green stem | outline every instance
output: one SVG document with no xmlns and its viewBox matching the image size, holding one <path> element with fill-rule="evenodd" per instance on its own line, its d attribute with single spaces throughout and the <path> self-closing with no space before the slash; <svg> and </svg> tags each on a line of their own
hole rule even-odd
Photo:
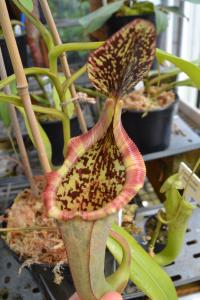
<svg viewBox="0 0 200 300">
<path fill-rule="evenodd" d="M 66 101 L 66 96 L 65 98 L 66 92 L 73 83 L 75 81 L 83 74 L 86 72 L 87 65 L 85 65 L 82 67 L 76 72 L 67 80 L 64 83 L 62 89 L 62 93 L 59 89 L 59 93 L 60 101 L 64 104 Z M 63 107 L 63 111 L 66 116 L 66 121 L 65 119 L 63 125 L 64 137 L 64 155 L 65 155 L 70 138 L 70 122 L 68 114 L 68 109 L 66 105 Z M 54 69 L 52 73 L 56 72 L 55 71 Z M 61 46 L 56 46 L 59 47 L 64 45 L 59 45 Z M 57 73 L 57 68 L 56 71 Z"/>
<path fill-rule="evenodd" d="M 45 75 L 49 77 L 52 81 L 58 94 L 60 100 L 62 103 L 65 99 L 62 90 L 62 85 L 60 81 L 59 76 L 57 76 L 51 72 L 49 71 L 51 70 L 44 68 L 33 67 L 25 69 L 25 73 L 27 76 L 32 75 Z M 66 149 L 69 141 L 70 139 L 70 121 L 66 109 L 64 112 L 65 117 L 62 117 L 62 121 L 64 138 L 64 153 L 66 153 Z M 1 81 L 0 84 L 0 90 L 4 88 L 4 87 L 12 82 L 16 79 L 15 75 L 11 75 L 13 76 L 10 76 L 6 79 Z M 58 113 L 62 113 L 59 111 L 60 107 L 57 107 L 55 103 L 55 106 Z M 19 103 L 12 103 L 15 105 L 19 105 Z M 53 114 L 51 115 L 55 115 L 56 109 Z M 45 110 L 47 109 L 46 107 Z"/>
<path fill-rule="evenodd" d="M 27 75 L 32 75 L 34 71 L 34 74 L 42 74 L 46 75 L 53 81 L 54 85 L 59 97 L 61 103 L 62 102 L 65 100 L 65 95 L 63 95 L 62 89 L 62 85 L 60 81 L 59 76 L 57 76 L 51 72 L 50 73 L 49 69 L 39 68 L 31 68 L 31 71 L 29 67 L 29 69 L 27 69 Z M 67 111 L 65 109 L 63 113 L 62 111 L 62 116 L 63 116 L 61 120 L 62 120 L 63 134 L 64 144 L 64 148 L 63 150 L 65 155 L 67 147 L 70 139 L 70 122 Z M 58 108 L 56 105 L 56 103 L 55 102 L 55 107 L 58 112 L 61 113 L 60 110 L 60 103 Z"/>
<path fill-rule="evenodd" d="M 39 77 L 41 76 L 37 76 L 39 75 L 37 74 L 32 75 L 34 76 L 38 84 L 38 85 L 42 91 L 44 96 L 48 102 L 48 95 L 45 89 L 43 80 Z"/>
<path fill-rule="evenodd" d="M 179 69 L 175 70 L 175 71 L 162 74 L 160 74 L 160 75 L 148 80 L 150 85 L 155 85 L 160 81 L 162 81 L 170 78 L 176 76 L 174 75 L 179 75 L 177 74 L 181 73 L 180 69 Z"/>
<path fill-rule="evenodd" d="M 65 117 L 63 121 L 63 132 L 64 144 L 63 153 L 64 157 L 65 157 L 67 150 L 68 144 L 71 136 L 70 135 L 70 121 L 68 113 L 68 109 L 67 106 L 63 106 L 65 107 L 62 107 L 62 111 L 65 116 Z M 66 102 L 66 98 L 65 94 L 61 91 L 59 95 L 60 99 L 60 100 L 62 104 Z"/>
<path fill-rule="evenodd" d="M 192 85 L 191 85 L 191 81 L 190 79 L 186 79 L 184 80 L 178 81 L 167 84 L 164 84 L 154 96 L 156 99 L 162 92 L 171 90 L 176 87 L 181 86 L 194 86 Z"/>
<path fill-rule="evenodd" d="M 74 51 L 78 51 L 91 50 L 96 49 L 101 46 L 104 42 L 84 42 L 80 43 L 69 43 L 56 46 L 49 52 L 49 59 L 50 67 L 50 71 L 55 74 L 57 73 L 57 60 L 60 55 L 64 52 Z"/>
<path fill-rule="evenodd" d="M 35 73 L 33 74 L 42 74 L 46 75 L 52 80 L 59 97 L 61 103 L 62 102 L 65 100 L 65 95 L 63 95 L 62 90 L 62 85 L 58 75 L 57 76 L 51 72 L 50 73 L 49 69 L 39 68 L 31 68 L 31 71 L 29 67 L 29 69 L 27 69 L 27 75 Z M 64 155 L 65 155 L 68 143 L 69 143 L 70 137 L 70 121 L 69 119 L 67 110 L 64 110 L 62 113 L 63 116 L 61 120 L 62 120 L 63 133 L 64 145 L 64 150 L 63 148 Z M 60 102 L 58 108 L 56 102 L 55 103 L 55 107 L 58 112 L 61 113 L 60 110 Z M 25 72 L 26 74 L 26 69 Z"/>
<path fill-rule="evenodd" d="M 62 86 L 58 76 L 54 75 L 53 73 L 48 70 L 50 69 L 35 67 L 30 67 L 32 68 L 28 68 L 24 69 L 26 75 L 28 76 L 45 75 L 49 77 L 53 83 L 58 94 L 60 100 L 62 97 Z M 5 79 L 0 81 L 0 90 L 4 88 L 4 87 L 8 85 L 12 82 L 16 80 L 16 79 L 15 75 L 11 75 Z M 60 110 L 60 103 L 58 108 L 55 102 L 55 108 L 58 110 Z"/>
<path fill-rule="evenodd" d="M 165 72 L 161 74 L 160 75 L 160 80 L 162 81 L 166 79 L 168 79 L 177 75 L 181 73 L 182 71 L 178 68 L 171 68 Z M 159 80 L 158 77 L 158 72 L 154 71 L 153 70 L 153 74 L 151 70 L 150 73 L 152 73 L 152 75 L 148 75 L 148 81 L 149 81 L 151 85 L 156 85 L 157 81 Z M 190 62 L 196 65 L 199 66 L 199 60 L 193 60 L 195 61 L 192 61 Z"/>
<path fill-rule="evenodd" d="M 29 11 L 17 0 L 13 0 L 14 3 L 19 9 L 21 11 L 25 14 L 33 25 L 37 28 L 41 35 L 44 40 L 45 43 L 48 50 L 50 51 L 54 46 L 53 40 L 51 35 L 47 29 L 34 14 Z"/>
<path fill-rule="evenodd" d="M 51 72 L 50 71 L 50 70 L 46 68 L 34 67 L 29 67 L 31 68 L 26 68 L 24 69 L 25 75 L 29 76 L 34 75 L 32 76 L 39 75 L 45 75 L 49 77 L 54 84 L 57 91 L 59 90 L 61 94 L 62 90 L 62 87 L 58 78 L 58 77 Z M 3 88 L 11 83 L 16 80 L 16 78 L 15 74 L 14 74 L 0 81 L 0 90 L 4 89 Z"/>
<path fill-rule="evenodd" d="M 65 118 L 63 120 L 63 129 L 64 139 L 64 143 L 63 154 L 65 158 L 67 150 L 68 144 L 69 142 L 71 137 L 70 132 L 70 120 L 68 116 L 64 111 L 63 113 L 65 114 Z"/>
<path fill-rule="evenodd" d="M 60 101 L 61 99 L 62 104 L 66 104 L 66 93 L 69 88 L 73 83 L 75 81 L 83 74 L 87 71 L 86 70 L 87 65 L 85 65 L 82 67 L 76 72 L 67 80 L 63 83 L 62 90 L 62 92 L 60 96 Z M 70 121 L 68 115 L 68 109 L 67 105 L 64 105 L 63 110 L 66 116 L 65 125 L 63 126 L 64 134 L 64 155 L 65 155 L 70 138 Z"/>
<path fill-rule="evenodd" d="M 12 75 L 6 78 L 1 80 L 0 83 L 0 90 L 4 89 L 5 87 L 11 83 L 16 80 L 16 78 L 15 74 Z"/>
<path fill-rule="evenodd" d="M 86 64 L 82 67 L 72 75 L 69 79 L 65 80 L 63 84 L 63 88 L 62 95 L 65 95 L 67 91 L 73 82 L 75 81 L 87 71 L 87 64 Z"/>
<path fill-rule="evenodd" d="M 69 120 L 63 112 L 59 111 L 54 108 L 44 107 L 32 104 L 32 108 L 34 112 L 42 113 L 44 114 L 48 114 L 62 121 L 63 130 L 64 138 L 65 145 L 67 145 L 69 140 L 70 140 L 70 127 Z M 11 95 L 8 96 L 8 95 L 1 93 L 0 94 L 0 101 L 7 103 L 10 103 L 16 106 L 23 107 L 20 97 Z"/>
<path fill-rule="evenodd" d="M 34 101 L 38 102 L 46 107 L 48 107 L 49 103 L 45 96 L 42 94 L 42 97 L 41 95 L 37 95 L 34 93 L 32 93 L 30 92 L 31 99 L 36 100 Z"/>
<path fill-rule="evenodd" d="M 151 255 L 154 251 L 155 245 L 161 229 L 162 223 L 161 224 L 160 220 L 157 220 L 156 225 L 156 227 L 151 238 L 151 240 L 149 244 L 149 252 Z"/>
<path fill-rule="evenodd" d="M 43 113 L 44 114 L 48 114 L 54 116 L 59 119 L 62 120 L 64 120 L 65 116 L 62 112 L 55 110 L 57 109 L 46 107 L 44 107 L 32 104 L 32 107 L 35 112 Z M 20 106 L 22 106 L 21 104 Z"/>
</svg>

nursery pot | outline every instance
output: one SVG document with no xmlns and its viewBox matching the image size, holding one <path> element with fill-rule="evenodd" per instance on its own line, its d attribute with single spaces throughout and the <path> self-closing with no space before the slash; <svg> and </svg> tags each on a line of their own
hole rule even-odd
<svg viewBox="0 0 200 300">
<path fill-rule="evenodd" d="M 64 160 L 63 151 L 64 144 L 63 133 L 62 122 L 57 120 L 53 120 L 49 121 L 45 121 L 40 123 L 48 136 L 52 146 L 52 163 L 55 165 L 60 165 L 62 164 Z M 77 117 L 74 117 L 70 119 L 70 131 L 71 137 L 77 136 L 81 133 Z"/>
<path fill-rule="evenodd" d="M 56 284 L 54 281 L 55 276 L 54 275 L 53 270 L 55 266 L 53 266 L 45 264 L 33 264 L 29 267 L 29 270 L 43 292 L 46 300 L 66 300 L 75 292 L 75 288 L 74 286 L 72 277 L 71 272 L 68 265 L 66 264 L 62 265 L 61 270 L 61 275 L 63 279 L 60 284 Z M 106 275 L 110 275 L 113 271 L 114 265 L 114 260 L 110 253 L 106 252 L 105 263 L 105 273 Z"/>
<path fill-rule="evenodd" d="M 35 280 L 38 286 L 44 295 L 46 300 L 65 300 L 69 298 L 75 291 L 74 285 L 69 267 L 67 264 L 63 264 L 60 268 L 60 273 L 62 277 L 62 281 L 58 284 L 54 282 L 55 276 L 53 270 L 55 265 L 44 263 L 32 263 L 26 267 L 30 272 L 32 276 Z M 23 264 L 26 259 L 15 252 L 15 251 L 11 249 L 4 239 L 2 239 L 4 245 L 7 250 L 14 258 L 19 264 Z M 5 221 L 0 224 L 0 227 L 7 228 L 7 222 Z M 4 214 L 3 210 L 1 213 Z M 6 212 L 4 215 L 7 216 Z M 10 207 L 11 205 L 7 206 Z M 26 201 L 26 199 L 23 200 Z M 1 235 L 0 238 L 1 240 Z"/>
<path fill-rule="evenodd" d="M 29 271 L 36 282 L 38 286 L 42 292 L 46 300 L 67 300 L 75 291 L 73 280 L 70 269 L 68 264 L 64 263 L 60 266 L 60 272 L 59 272 L 62 277 L 62 281 L 59 283 L 55 283 L 55 275 L 53 271 L 55 264 L 39 263 L 32 263 L 26 267 Z M 114 259 L 110 252 L 106 250 L 105 257 L 105 262 L 104 271 L 106 277 L 112 274 L 114 269 Z M 23 264 L 26 259 L 19 256 L 16 252 L 11 249 L 4 239 L 2 240 L 7 250 L 14 258 L 19 264 Z M 0 226 L 6 228 L 8 223 L 4 221 Z M 5 212 L 1 211 L 2 215 Z M 1 240 L 1 235 L 0 238 Z"/>
<path fill-rule="evenodd" d="M 29 266 L 27 266 L 28 269 L 37 283 L 40 289 L 44 295 L 46 300 L 66 300 L 75 292 L 75 288 L 73 282 L 73 281 L 69 267 L 66 263 L 61 266 L 61 271 L 62 281 L 58 284 L 54 282 L 55 276 L 53 270 L 55 265 L 33 263 Z M 106 276 L 110 275 L 113 271 L 114 267 L 114 260 L 112 255 L 108 252 L 106 252 L 105 261 L 105 274 Z M 22 259 L 12 250 L 9 247 L 3 239 L 5 246 L 15 259 L 21 264 L 23 263 L 23 259 Z"/>
<path fill-rule="evenodd" d="M 61 270 L 61 275 L 63 279 L 60 284 L 58 284 L 54 282 L 54 278 L 55 278 L 53 270 L 55 266 L 53 265 L 32 263 L 31 265 L 26 267 L 29 271 L 40 289 L 45 297 L 46 300 L 65 300 L 69 298 L 75 291 L 72 278 L 71 275 L 68 265 L 64 264 L 62 265 Z M 23 264 L 24 260 L 21 258 L 11 249 L 9 247 L 5 242 L 3 239 L 5 246 L 11 255 L 16 259 L 18 263 Z"/>
<path fill-rule="evenodd" d="M 22 34 L 20 35 L 15 37 L 16 39 L 17 44 L 22 62 L 23 66 L 26 67 L 28 66 L 27 56 L 26 39 L 26 34 Z M 6 70 L 8 76 L 14 73 L 12 65 L 9 54 L 5 40 L 3 37 L 0 37 L 0 45 L 5 64 Z"/>
<path fill-rule="evenodd" d="M 43 264 L 32 264 L 29 268 L 30 271 L 33 276 L 43 292 L 46 300 L 67 300 L 75 291 L 75 289 L 72 277 L 71 272 L 68 265 L 64 264 L 61 268 L 61 274 L 63 278 L 62 282 L 60 284 L 56 284 L 54 281 L 54 275 L 53 270 L 54 266 L 47 265 Z M 110 253 L 106 252 L 105 263 L 105 273 L 106 275 L 110 275 L 113 271 L 114 266 L 114 262 L 113 258 Z"/>
<path fill-rule="evenodd" d="M 137 16 L 122 16 L 112 15 L 112 17 L 108 20 L 106 24 L 107 24 L 107 28 L 108 36 L 110 36 L 119 30 L 124 26 L 136 19 L 143 19 L 152 22 L 155 26 L 156 24 L 155 14 L 153 13 L 149 14 L 145 14 Z"/>
<path fill-rule="evenodd" d="M 75 290 L 71 274 L 68 265 L 63 265 L 61 268 L 61 275 L 63 279 L 62 279 L 61 283 L 58 284 L 53 281 L 55 277 L 53 272 L 54 266 L 43 264 L 32 264 L 29 268 L 29 270 L 44 294 L 46 300 L 65 300 L 69 298 L 75 291 Z"/>
<path fill-rule="evenodd" d="M 131 139 L 135 142 L 139 149 L 142 154 L 145 154 L 163 150 L 169 146 L 171 133 L 171 129 L 174 110 L 176 105 L 177 101 L 175 101 L 168 106 L 164 108 L 157 109 L 148 112 L 146 116 L 143 117 L 144 111 L 133 111 L 129 110 L 125 111 L 122 115 L 122 123 L 126 131 Z"/>
</svg>

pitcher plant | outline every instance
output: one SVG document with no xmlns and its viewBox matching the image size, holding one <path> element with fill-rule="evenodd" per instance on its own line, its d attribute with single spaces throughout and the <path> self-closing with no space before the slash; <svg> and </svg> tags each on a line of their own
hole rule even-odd
<svg viewBox="0 0 200 300">
<path fill-rule="evenodd" d="M 114 35 L 98 49 L 90 55 L 87 66 L 89 79 L 98 90 L 108 97 L 103 112 L 99 121 L 89 132 L 71 140 L 68 146 L 66 158 L 60 169 L 52 172 L 47 177 L 47 186 L 44 193 L 44 200 L 49 216 L 57 219 L 65 245 L 72 275 L 77 292 L 81 299 L 89 300 L 100 299 L 106 292 L 115 291 L 122 292 L 128 282 L 130 266 L 130 258 L 128 244 L 115 233 L 113 237 L 122 245 L 124 252 L 123 260 L 116 272 L 106 279 L 104 273 L 104 263 L 106 243 L 112 225 L 116 220 L 117 212 L 129 202 L 143 185 L 145 174 L 145 167 L 143 159 L 136 146 L 128 136 L 122 126 L 121 121 L 121 114 L 123 106 L 123 99 L 144 76 L 149 70 L 155 57 L 155 42 L 156 36 L 154 26 L 150 23 L 139 19 L 132 22 Z"/>
</svg>

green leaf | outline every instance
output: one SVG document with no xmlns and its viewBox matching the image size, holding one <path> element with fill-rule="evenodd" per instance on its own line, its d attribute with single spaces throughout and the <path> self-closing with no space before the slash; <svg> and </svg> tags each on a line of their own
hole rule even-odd
<svg viewBox="0 0 200 300">
<path fill-rule="evenodd" d="M 164 12 L 169 13 L 173 13 L 180 17 L 184 17 L 182 18 L 186 17 L 185 14 L 184 14 L 179 6 L 159 6 L 159 9 Z"/>
<path fill-rule="evenodd" d="M 17 95 L 17 90 L 16 81 L 13 81 L 9 83 L 9 85 L 11 92 L 12 95 Z"/>
<path fill-rule="evenodd" d="M 15 20 L 11 20 L 11 25 L 13 26 L 17 25 L 24 26 L 24 23 L 20 22 L 22 21 Z"/>
<path fill-rule="evenodd" d="M 127 231 L 117 225 L 113 225 L 112 229 L 124 238 L 128 243 L 131 250 L 131 273 L 130 278 L 136 285 L 140 289 L 150 298 L 153 300 L 178 300 L 175 289 L 173 283 L 170 278 L 167 274 L 149 255 Z M 111 238 L 109 238 L 107 242 L 107 246 L 110 251 L 119 263 L 121 263 L 122 257 L 122 249 L 116 241 Z"/>
<path fill-rule="evenodd" d="M 58 94 L 55 88 L 55 86 L 53 86 L 53 98 L 55 105 L 56 109 L 60 111 L 61 110 L 60 103 L 60 99 Z M 71 118 L 74 116 L 74 108 L 75 110 L 73 102 L 69 102 L 67 105 L 68 118 L 70 119 Z M 65 94 L 65 101 L 70 100 L 71 98 L 71 94 L 69 90 L 69 88 Z M 61 83 L 62 83 L 66 80 L 65 76 L 61 75 L 59 77 Z"/>
<path fill-rule="evenodd" d="M 79 19 L 79 22 L 81 26 L 85 29 L 87 33 L 90 33 L 96 30 L 102 26 L 111 16 L 114 13 L 120 9 L 124 2 L 124 0 L 120 0 L 110 4 L 105 5 L 93 12 Z"/>
<path fill-rule="evenodd" d="M 44 105 L 45 106 L 49 106 L 49 102 L 45 97 L 38 95 L 37 95 L 33 93 L 29 94 L 31 95 L 31 98 L 40 103 Z"/>
<path fill-rule="evenodd" d="M 177 81 L 175 86 L 178 87 L 183 86 L 192 87 L 196 87 L 193 82 L 192 80 L 187 78 L 187 79 L 179 81 Z"/>
<path fill-rule="evenodd" d="M 41 137 L 45 147 L 46 152 L 49 162 L 51 162 L 52 155 L 52 151 L 51 144 L 49 140 L 47 135 L 40 124 L 38 123 L 39 128 Z M 20 112 L 22 115 L 24 119 L 25 125 L 30 138 L 34 146 L 36 147 L 34 141 L 30 127 L 28 123 L 27 117 L 25 113 L 24 108 L 20 107 L 17 107 L 17 108 Z"/>
<path fill-rule="evenodd" d="M 19 0 L 20 4 L 22 4 L 27 10 L 31 12 L 33 9 L 33 4 L 32 0 Z"/>
<path fill-rule="evenodd" d="M 0 119 L 2 120 L 5 127 L 9 127 L 11 123 L 11 120 L 9 112 L 9 108 L 7 103 L 0 103 Z"/>
<path fill-rule="evenodd" d="M 168 23 L 168 17 L 166 13 L 158 9 L 155 9 L 156 22 L 156 26 L 157 32 L 158 34 L 165 31 L 167 29 Z"/>
<path fill-rule="evenodd" d="M 183 59 L 176 56 L 172 54 L 170 54 L 160 49 L 157 49 L 156 54 L 157 59 L 160 64 L 162 64 L 165 60 L 169 61 L 175 65 L 183 72 L 188 75 L 188 76 L 194 83 L 196 87 L 200 88 L 200 68 L 196 65 Z"/>
<path fill-rule="evenodd" d="M 121 9 L 120 10 L 120 15 L 129 16 L 137 16 L 145 14 L 150 14 L 154 12 L 154 7 L 153 3 L 152 3 L 145 1 L 143 2 L 136 2 L 132 7 L 126 6 L 128 5 L 123 5 Z"/>
<path fill-rule="evenodd" d="M 53 89 L 52 96 L 54 103 L 56 109 L 60 111 L 61 111 L 60 100 L 60 98 L 54 85 L 53 84 Z M 63 75 L 58 75 L 59 77 L 60 82 L 63 83 L 65 80 L 65 76 Z"/>
</svg>

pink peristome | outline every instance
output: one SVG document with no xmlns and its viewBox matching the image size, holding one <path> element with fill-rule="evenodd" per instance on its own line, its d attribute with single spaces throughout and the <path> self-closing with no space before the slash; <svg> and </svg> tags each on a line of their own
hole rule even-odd
<svg viewBox="0 0 200 300">
<path fill-rule="evenodd" d="M 61 214 L 61 219 L 64 220 L 69 220 L 73 218 L 75 213 L 76 212 L 63 210 Z"/>
<path fill-rule="evenodd" d="M 94 128 L 84 135 L 72 139 L 69 145 L 67 155 L 64 164 L 57 172 L 53 172 L 52 176 L 48 176 L 47 181 L 48 182 L 44 197 L 46 207 L 51 216 L 65 221 L 76 217 L 80 217 L 86 220 L 94 220 L 102 218 L 107 215 L 115 213 L 125 206 L 135 195 L 142 186 L 144 182 L 145 174 L 145 167 L 144 162 L 140 153 L 136 146 L 126 133 L 121 123 L 121 118 L 122 102 L 118 100 L 114 109 L 114 101 L 108 100 L 103 114 L 98 123 L 94 127 Z M 122 156 L 122 160 L 124 164 L 126 173 L 125 182 L 121 191 L 114 199 L 103 207 L 94 211 L 60 210 L 56 207 L 56 196 L 59 185 L 62 179 L 68 173 L 79 158 L 93 145 L 105 135 L 111 123 L 112 123 L 114 136 L 116 144 Z M 55 216 L 52 212 L 56 211 Z"/>
<path fill-rule="evenodd" d="M 55 171 L 48 173 L 44 176 L 46 176 L 47 183 L 49 182 L 51 182 L 51 184 L 49 186 L 48 183 L 44 192 L 43 193 L 44 204 L 48 212 L 52 208 L 54 204 L 54 203 L 53 199 L 56 191 L 57 190 L 57 186 L 59 183 L 61 179 L 61 178 L 60 174 L 56 171 Z"/>
</svg>

